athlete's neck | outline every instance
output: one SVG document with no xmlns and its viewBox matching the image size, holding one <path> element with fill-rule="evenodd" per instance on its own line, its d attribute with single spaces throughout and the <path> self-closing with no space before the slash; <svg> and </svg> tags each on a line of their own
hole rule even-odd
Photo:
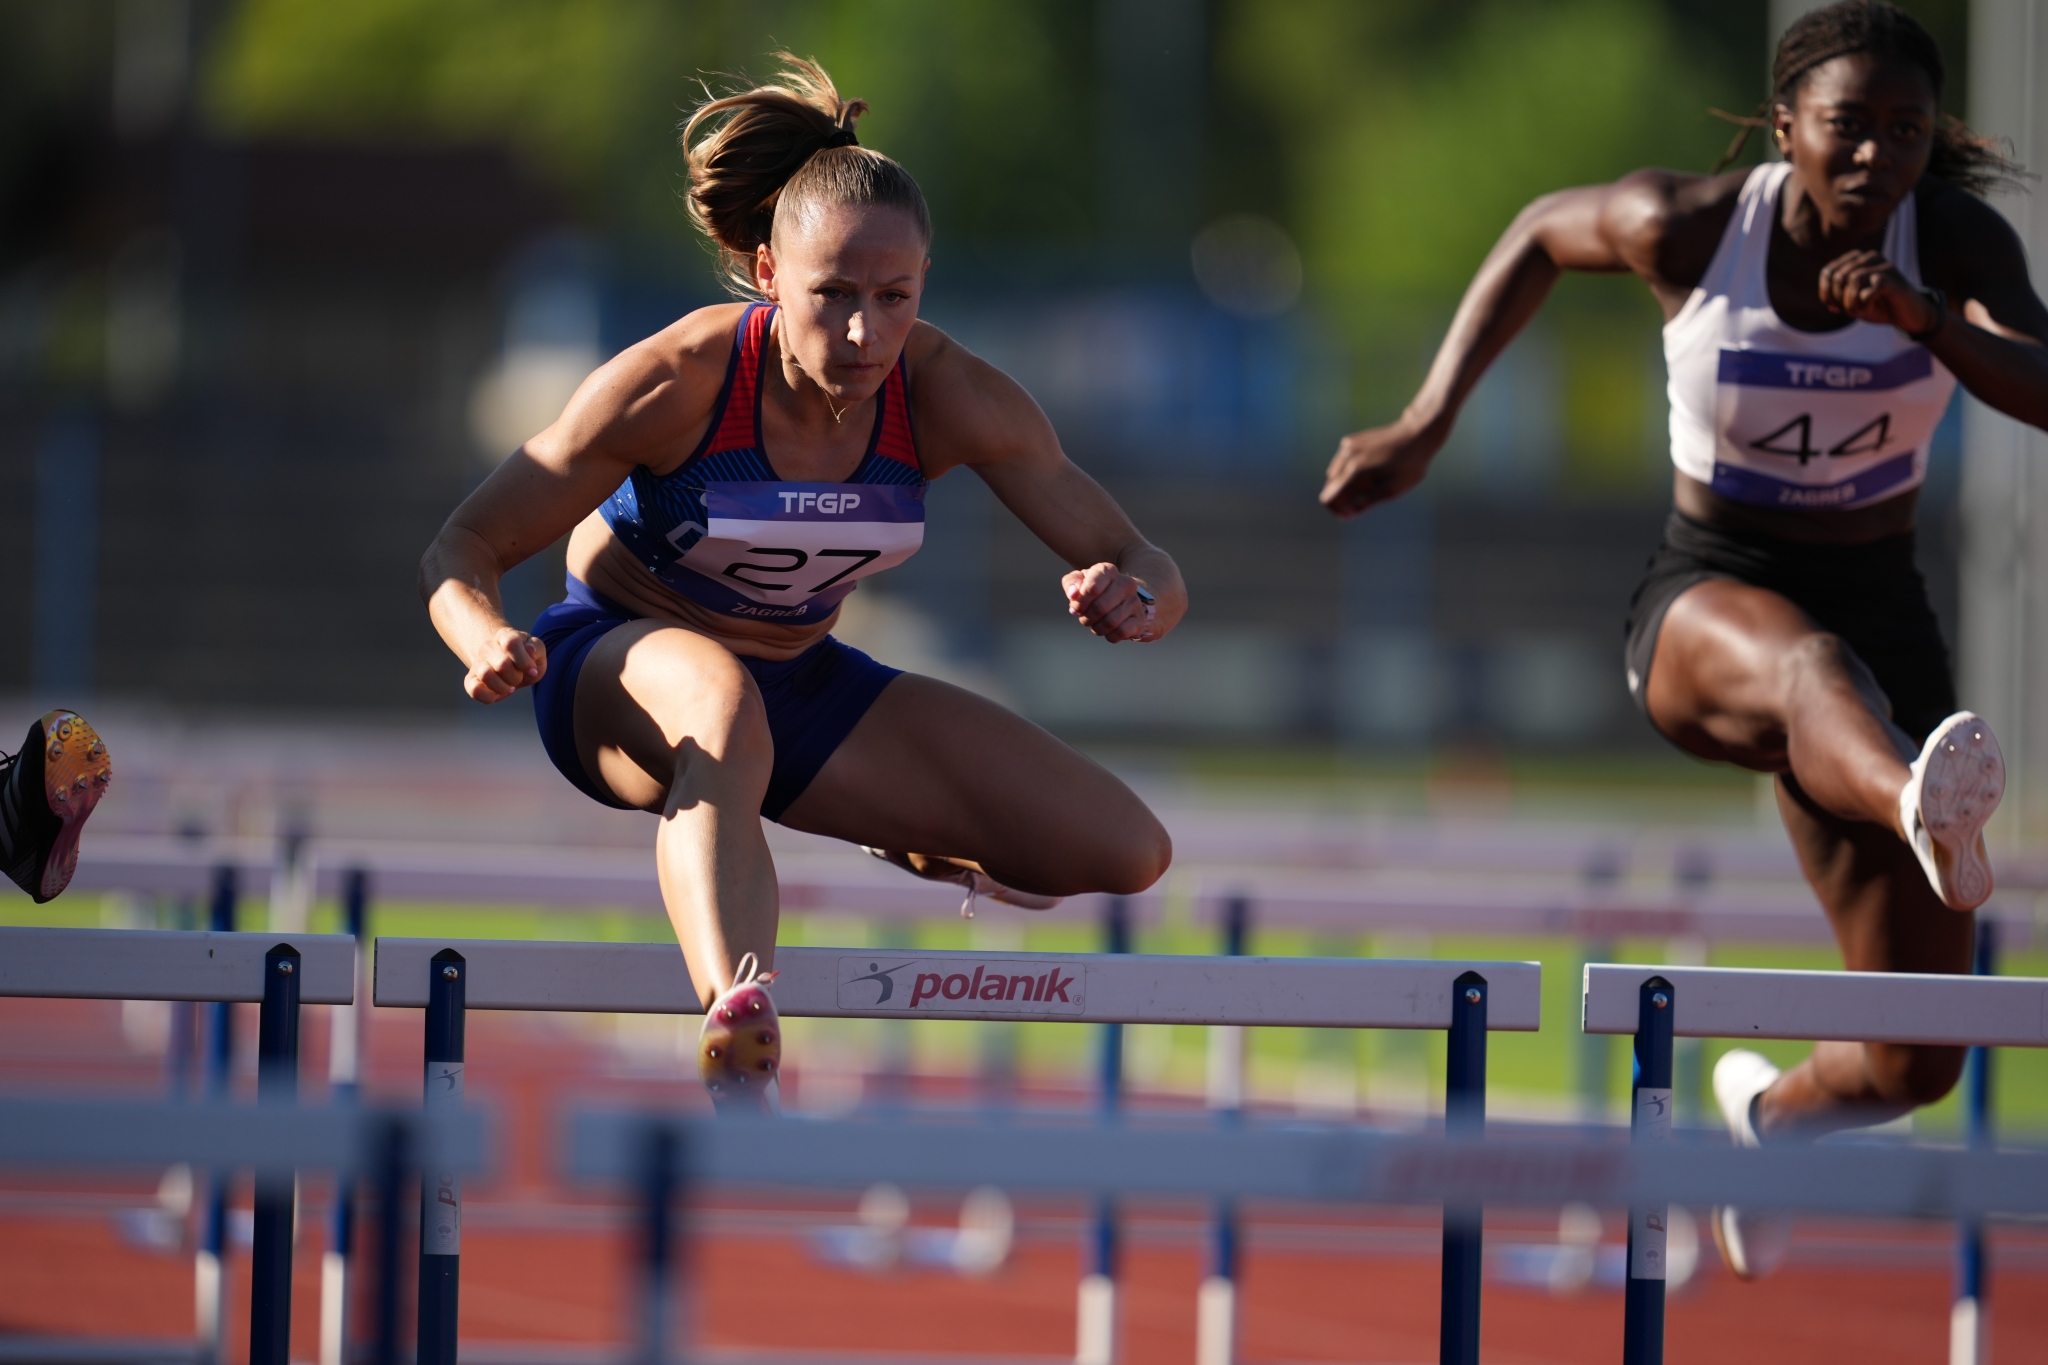
<svg viewBox="0 0 2048 1365">
<path fill-rule="evenodd" d="M 864 397 L 833 393 L 811 376 L 785 342 L 782 333 L 782 315 L 779 311 L 767 337 L 777 363 L 763 366 L 764 399 L 774 403 L 785 421 L 804 436 L 831 443 L 853 423 L 856 413 L 866 411 L 874 395 Z"/>
<path fill-rule="evenodd" d="M 1802 252 L 1824 263 L 1850 251 L 1881 249 L 1889 221 L 1896 205 L 1872 207 L 1836 205 L 1833 214 L 1804 187 L 1796 171 L 1785 179 L 1778 217 L 1786 238 Z"/>
</svg>

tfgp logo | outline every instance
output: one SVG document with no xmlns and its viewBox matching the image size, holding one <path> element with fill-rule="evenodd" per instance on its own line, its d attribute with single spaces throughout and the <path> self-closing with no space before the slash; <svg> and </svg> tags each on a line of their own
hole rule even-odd
<svg viewBox="0 0 2048 1365">
<path fill-rule="evenodd" d="M 849 513 L 862 503 L 861 495 L 852 492 L 824 493 L 781 491 L 776 495 L 781 499 L 783 512 L 801 514 L 815 510 L 820 513 L 834 515 Z"/>
<path fill-rule="evenodd" d="M 911 958 L 865 955 L 838 959 L 838 1005 L 843 1009 L 860 1011 L 1040 1015 L 1077 1015 L 1083 1012 L 1085 972 L 1068 962 L 1019 958 Z"/>
</svg>

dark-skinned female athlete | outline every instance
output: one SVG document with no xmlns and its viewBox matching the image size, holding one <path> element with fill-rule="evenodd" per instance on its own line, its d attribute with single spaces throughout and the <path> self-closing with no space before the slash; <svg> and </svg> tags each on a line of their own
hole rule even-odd
<svg viewBox="0 0 2048 1365">
<path fill-rule="evenodd" d="M 2048 319 L 2010 225 L 1973 193 L 2015 169 L 1938 109 L 1944 70 L 1933 38 L 1896 7 L 1854 0 L 1807 14 L 1782 37 L 1766 124 L 1783 161 L 1711 177 L 1652 170 L 1538 199 L 1519 215 L 1473 280 L 1423 386 L 1397 423 L 1344 439 L 1321 497 L 1337 515 L 1353 516 L 1419 483 L 1479 377 L 1535 312 L 1561 271 L 1634 272 L 1651 289 L 1664 315 L 1676 503 L 1626 622 L 1628 687 L 1656 730 L 1689 753 L 1774 775 L 1783 820 L 1851 971 L 1968 972 L 1976 909 L 1993 890 L 1981 834 L 2004 789 L 2003 759 L 1984 720 L 1957 707 L 1946 652 L 1914 560 L 1914 516 L 1931 438 L 1957 383 L 2000 412 L 2048 429 Z M 1958 1048 L 1827 1042 L 1787 1073 L 1746 1049 L 1728 1053 L 1714 1071 L 1715 1094 L 1736 1140 L 1751 1145 L 1876 1123 L 1939 1099 L 1954 1086 L 1964 1055 Z M 1783 1261 L 1790 1235 L 1783 1219 L 1726 1208 L 1713 1219 L 1718 1244 L 1738 1275 L 1760 1277 Z"/>
<path fill-rule="evenodd" d="M 563 775 L 596 801 L 660 815 L 655 854 L 665 902 L 707 1016 L 699 1069 L 720 1108 L 773 1109 L 781 1039 L 759 973 L 772 967 L 780 908 L 763 818 L 875 849 L 907 869 L 1038 909 L 1076 892 L 1138 892 L 1163 874 L 1172 853 L 1165 829 L 1123 782 L 1037 727 L 974 693 L 887 667 L 830 636 L 840 603 L 861 578 L 906 560 L 921 543 L 927 482 L 966 467 L 1071 566 L 1062 584 L 1070 615 L 1108 642 L 1159 640 L 1182 618 L 1187 600 L 1177 568 L 1064 453 L 1047 419 L 1020 386 L 918 318 L 932 235 L 926 202 L 907 170 L 855 140 L 864 102 L 842 100 L 820 67 L 789 57 L 785 81 L 706 103 L 684 129 L 693 217 L 722 250 L 748 302 L 703 308 L 621 353 L 587 379 L 557 422 L 516 451 L 456 510 L 424 558 L 420 585 L 437 628 L 467 669 L 468 695 L 492 703 L 532 686 L 544 746 Z M 506 621 L 497 589 L 502 573 L 568 534 L 568 596 L 525 631 Z"/>
</svg>

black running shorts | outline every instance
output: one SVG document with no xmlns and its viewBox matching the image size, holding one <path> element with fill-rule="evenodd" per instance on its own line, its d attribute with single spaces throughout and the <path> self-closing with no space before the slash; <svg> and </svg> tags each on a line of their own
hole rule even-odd
<svg viewBox="0 0 2048 1365">
<path fill-rule="evenodd" d="M 1670 604 L 1689 588 L 1711 579 L 1726 579 L 1770 590 L 1790 600 L 1825 630 L 1840 636 L 1869 668 L 1892 705 L 1894 722 L 1918 743 L 1957 708 L 1947 650 L 1914 557 L 1915 541 L 1910 533 L 1859 545 L 1818 545 L 1785 541 L 1707 525 L 1673 510 L 1633 598 L 1624 628 L 1627 681 L 1638 706 L 1646 709 L 1646 692 L 1660 628 Z"/>
</svg>

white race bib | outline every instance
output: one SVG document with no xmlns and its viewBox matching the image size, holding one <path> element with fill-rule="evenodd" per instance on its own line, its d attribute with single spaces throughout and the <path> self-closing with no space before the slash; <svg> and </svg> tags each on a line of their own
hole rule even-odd
<svg viewBox="0 0 2048 1365">
<path fill-rule="evenodd" d="M 1924 473 L 1928 443 L 1946 408 L 1952 381 L 1936 372 L 1931 353 L 1915 345 L 1879 362 L 1725 348 L 1720 352 L 1716 388 L 1716 452 L 1711 485 L 1717 492 L 1746 503 L 1812 509 L 1848 506 L 1873 501 L 1918 480 Z"/>
<path fill-rule="evenodd" d="M 857 580 L 904 562 L 921 547 L 924 517 L 922 485 L 764 482 L 706 484 L 707 526 L 682 557 L 681 566 L 695 572 L 673 578 L 699 582 L 676 584 L 707 604 L 737 614 L 816 619 L 851 591 Z"/>
</svg>

